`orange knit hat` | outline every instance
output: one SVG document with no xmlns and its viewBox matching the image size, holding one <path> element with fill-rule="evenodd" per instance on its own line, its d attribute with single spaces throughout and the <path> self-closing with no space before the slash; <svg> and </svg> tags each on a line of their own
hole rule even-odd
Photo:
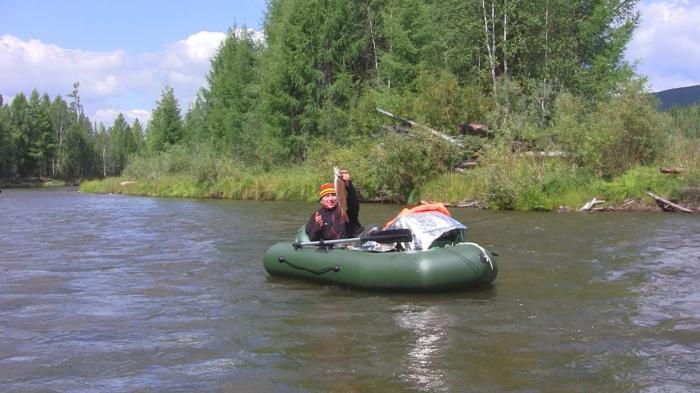
<svg viewBox="0 0 700 393">
<path fill-rule="evenodd" d="M 333 193 L 331 194 L 336 194 L 336 191 L 333 184 L 331 183 L 324 183 L 326 184 L 322 184 L 319 188 L 319 198 L 323 198 L 324 196 Z"/>
</svg>

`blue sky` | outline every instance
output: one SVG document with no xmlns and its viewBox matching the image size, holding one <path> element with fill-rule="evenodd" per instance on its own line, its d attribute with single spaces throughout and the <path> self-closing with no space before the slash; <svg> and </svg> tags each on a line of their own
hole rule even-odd
<svg viewBox="0 0 700 393">
<path fill-rule="evenodd" d="M 53 98 L 57 95 L 68 96 L 75 81 L 79 81 L 81 97 L 86 113 L 92 120 L 110 125 L 117 113 L 124 113 L 130 121 L 138 117 L 143 123 L 147 122 L 164 86 L 173 86 L 184 114 L 205 81 L 210 59 L 229 28 L 244 26 L 261 32 L 266 0 L 243 1 L 207 0 L 193 1 L 171 0 L 0 0 L 0 92 L 6 104 L 19 92 L 29 94 L 33 88 Z M 652 91 L 700 84 L 700 0 L 642 0 L 638 5 L 642 20 L 627 51 L 628 62 L 638 61 L 637 71 L 648 76 Z"/>
</svg>

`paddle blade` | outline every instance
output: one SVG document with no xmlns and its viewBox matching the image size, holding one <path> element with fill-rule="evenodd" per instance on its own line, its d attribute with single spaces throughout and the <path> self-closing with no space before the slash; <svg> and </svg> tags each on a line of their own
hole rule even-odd
<svg viewBox="0 0 700 393">
<path fill-rule="evenodd" d="M 360 241 L 363 243 L 369 241 L 373 241 L 384 244 L 388 243 L 403 242 L 410 242 L 413 240 L 411 230 L 404 228 L 399 229 L 392 229 L 374 232 L 368 235 L 361 238 Z"/>
</svg>

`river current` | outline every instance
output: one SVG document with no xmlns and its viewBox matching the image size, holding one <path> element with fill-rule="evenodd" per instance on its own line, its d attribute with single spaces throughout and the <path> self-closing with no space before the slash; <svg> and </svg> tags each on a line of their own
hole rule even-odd
<svg viewBox="0 0 700 393">
<path fill-rule="evenodd" d="M 67 190 L 4 190 L 0 195 L 0 390 L 7 392 L 617 392 L 700 392 L 700 215 L 653 213 L 570 214 L 499 212 L 454 208 L 453 215 L 468 226 L 468 238 L 499 254 L 499 275 L 490 288 L 435 294 L 377 293 L 271 277 L 263 270 L 262 253 L 273 243 L 290 239 L 317 206 L 312 203 L 169 199 L 111 195 L 93 195 Z M 381 223 L 398 211 L 399 205 L 369 205 L 361 206 L 361 223 Z"/>
</svg>

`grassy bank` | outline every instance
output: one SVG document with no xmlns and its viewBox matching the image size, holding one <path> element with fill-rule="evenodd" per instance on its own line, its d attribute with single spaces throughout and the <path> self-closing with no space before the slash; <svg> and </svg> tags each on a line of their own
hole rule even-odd
<svg viewBox="0 0 700 393">
<path fill-rule="evenodd" d="M 156 178 L 139 177 L 130 177 L 108 178 L 104 180 L 84 181 L 80 186 L 80 191 L 92 193 L 114 193 L 136 195 L 190 198 L 204 198 L 246 200 L 316 200 L 316 187 L 323 181 L 320 175 L 309 172 L 300 168 L 278 168 L 277 170 L 266 172 L 254 169 L 244 170 L 237 170 L 226 176 L 221 176 L 215 180 L 200 180 L 193 176 L 172 174 Z"/>
<path fill-rule="evenodd" d="M 461 173 L 446 173 L 433 177 L 415 191 L 410 200 L 407 195 L 402 202 L 417 203 L 421 200 L 438 201 L 454 205 L 475 202 L 477 206 L 501 210 L 528 210 L 553 211 L 579 208 L 594 197 L 605 200 L 610 207 L 619 207 L 632 200 L 637 201 L 636 208 L 653 207 L 655 202 L 645 194 L 650 191 L 695 208 L 700 207 L 700 171 L 695 167 L 678 174 L 662 174 L 657 167 L 635 167 L 616 178 L 609 180 L 596 178 L 557 159 L 514 158 L 506 164 L 500 162 L 497 168 L 494 163 Z M 81 192 L 112 193 L 152 196 L 195 198 L 216 198 L 240 200 L 290 200 L 315 201 L 317 185 L 329 180 L 331 171 L 329 167 L 324 171 L 306 166 L 293 166 L 288 168 L 278 168 L 271 171 L 238 168 L 212 181 L 202 181 L 191 175 L 173 174 L 155 178 L 141 177 L 129 177 L 111 178 L 99 181 L 86 181 L 80 184 Z M 363 172 L 353 172 L 355 182 L 365 200 L 381 197 L 370 187 L 366 186 Z"/>
<path fill-rule="evenodd" d="M 700 140 L 679 136 L 671 137 L 651 163 L 626 163 L 610 156 L 620 155 L 618 148 L 628 146 L 623 138 L 614 146 L 599 144 L 607 149 L 605 155 L 592 149 L 583 153 L 572 148 L 575 153 L 554 157 L 512 152 L 509 143 L 494 143 L 484 147 L 479 156 L 477 168 L 458 173 L 449 169 L 455 153 L 430 142 L 387 135 L 378 143 L 370 138 L 360 138 L 340 148 L 333 144 L 323 143 L 310 148 L 306 160 L 300 163 L 270 167 L 246 165 L 207 146 L 176 146 L 158 155 L 131 157 L 122 177 L 81 182 L 80 190 L 85 192 L 195 198 L 217 198 L 243 200 L 290 200 L 315 201 L 317 185 L 331 180 L 333 166 L 344 165 L 350 169 L 355 184 L 364 200 L 381 200 L 415 204 L 422 200 L 437 201 L 454 205 L 468 203 L 496 210 L 553 211 L 578 209 L 593 198 L 605 200 L 603 207 L 644 209 L 656 207 L 654 201 L 645 193 L 650 192 L 692 208 L 700 208 Z M 659 167 L 679 168 L 681 173 L 665 174 L 660 172 Z"/>
</svg>

